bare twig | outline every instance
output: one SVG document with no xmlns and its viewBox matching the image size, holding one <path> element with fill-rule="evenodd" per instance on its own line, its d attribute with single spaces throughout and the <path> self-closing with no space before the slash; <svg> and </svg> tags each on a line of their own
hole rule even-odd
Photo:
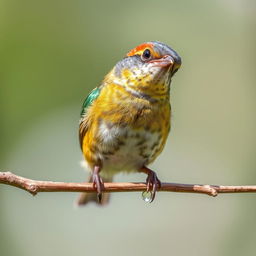
<svg viewBox="0 0 256 256">
<path fill-rule="evenodd" d="M 27 191 L 33 195 L 35 195 L 39 192 L 96 192 L 96 190 L 91 183 L 79 183 L 63 182 L 41 181 L 33 180 L 21 177 L 14 174 L 10 172 L 0 172 L 0 184 L 4 184 L 17 187 Z M 237 193 L 252 192 L 256 192 L 256 185 L 236 186 L 209 185 L 189 184 L 167 183 L 163 183 L 159 191 L 174 192 L 178 192 L 197 193 L 206 194 L 212 196 L 217 196 L 218 193 Z M 146 183 L 104 183 L 104 191 L 109 192 L 123 192 L 142 191 L 146 190 Z"/>
</svg>

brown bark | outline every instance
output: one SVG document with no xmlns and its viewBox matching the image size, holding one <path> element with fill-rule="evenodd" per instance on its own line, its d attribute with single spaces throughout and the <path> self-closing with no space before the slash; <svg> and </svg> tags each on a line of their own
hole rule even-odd
<svg viewBox="0 0 256 256">
<path fill-rule="evenodd" d="M 41 181 L 33 180 L 21 177 L 14 174 L 10 172 L 0 172 L 0 184 L 4 184 L 16 187 L 27 191 L 33 195 L 35 195 L 39 192 L 96 192 L 96 189 L 94 188 L 92 183 L 83 183 L 63 182 Z M 217 185 L 210 185 L 190 184 L 168 183 L 162 183 L 161 188 L 157 191 L 174 192 L 178 192 L 197 193 L 206 194 L 212 196 L 216 196 L 220 193 L 237 193 L 252 192 L 256 192 L 256 185 L 229 186 Z M 104 183 L 104 192 L 123 192 L 146 191 L 146 184 L 134 182 L 135 183 Z"/>
</svg>

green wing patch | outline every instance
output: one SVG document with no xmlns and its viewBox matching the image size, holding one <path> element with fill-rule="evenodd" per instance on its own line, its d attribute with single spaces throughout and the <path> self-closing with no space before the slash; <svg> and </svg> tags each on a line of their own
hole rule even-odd
<svg viewBox="0 0 256 256">
<path fill-rule="evenodd" d="M 86 133 L 88 128 L 87 126 L 87 122 L 88 121 L 84 120 L 84 115 L 86 112 L 88 108 L 93 102 L 99 96 L 101 89 L 100 87 L 96 87 L 96 88 L 91 91 L 91 92 L 86 98 L 83 103 L 81 113 L 81 117 L 79 127 L 79 139 L 81 148 L 82 150 L 83 139 Z"/>
<path fill-rule="evenodd" d="M 86 112 L 86 110 L 93 102 L 99 95 L 101 90 L 99 87 L 96 87 L 96 88 L 91 91 L 91 92 L 86 98 L 83 103 L 81 112 L 80 114 L 82 118 L 83 116 Z"/>
</svg>

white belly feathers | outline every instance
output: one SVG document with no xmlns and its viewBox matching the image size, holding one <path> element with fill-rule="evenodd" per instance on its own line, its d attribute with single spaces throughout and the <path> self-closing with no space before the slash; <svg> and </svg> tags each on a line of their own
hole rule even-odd
<svg viewBox="0 0 256 256">
<path fill-rule="evenodd" d="M 105 122 L 101 122 L 98 135 L 100 138 L 101 143 L 98 145 L 99 149 L 98 156 L 102 161 L 103 165 L 103 169 L 100 171 L 103 177 L 113 176 L 115 173 L 123 171 L 129 172 L 136 171 L 139 169 L 151 159 L 160 144 L 161 144 L 162 138 L 159 132 L 153 132 L 147 131 L 143 129 L 137 130 L 133 130 L 127 126 L 124 127 L 115 125 L 109 124 Z"/>
</svg>

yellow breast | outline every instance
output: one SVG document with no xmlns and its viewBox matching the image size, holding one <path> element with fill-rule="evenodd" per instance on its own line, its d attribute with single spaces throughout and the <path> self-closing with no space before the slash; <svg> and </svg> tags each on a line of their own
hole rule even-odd
<svg viewBox="0 0 256 256">
<path fill-rule="evenodd" d="M 151 163 L 162 151 L 170 129 L 170 105 L 168 100 L 164 101 L 151 101 L 148 99 L 137 97 L 120 85 L 114 84 L 108 84 L 103 87 L 99 96 L 88 109 L 85 120 L 86 119 L 88 129 L 84 137 L 82 147 L 84 155 L 88 163 L 92 167 L 95 165 L 108 166 L 108 169 L 116 169 L 120 171 L 127 169 L 128 171 L 135 168 L 140 168 L 142 165 Z"/>
</svg>

